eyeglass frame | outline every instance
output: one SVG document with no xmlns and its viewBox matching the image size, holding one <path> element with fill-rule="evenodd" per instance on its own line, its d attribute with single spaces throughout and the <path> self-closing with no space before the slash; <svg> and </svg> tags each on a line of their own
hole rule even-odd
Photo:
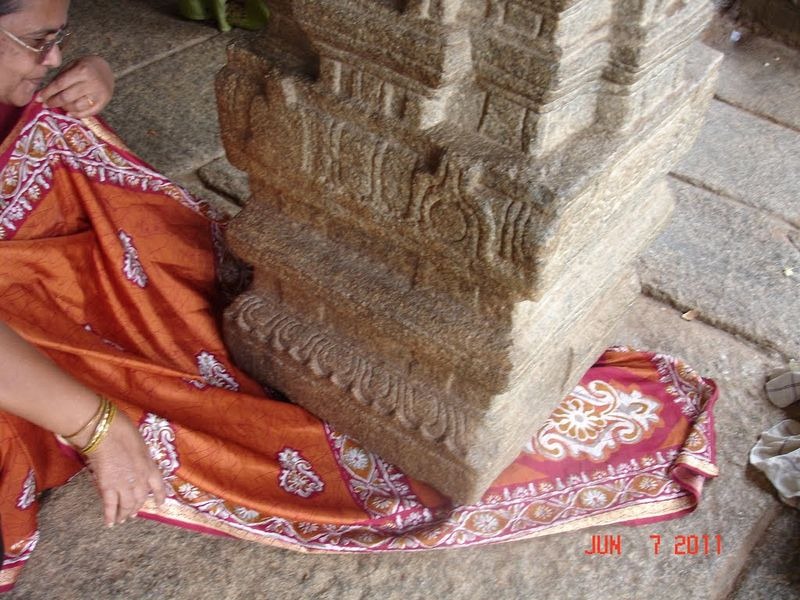
<svg viewBox="0 0 800 600">
<path fill-rule="evenodd" d="M 0 27 L 0 32 L 4 33 L 10 39 L 28 50 L 37 54 L 40 60 L 43 60 L 46 55 L 55 47 L 60 47 L 71 33 L 66 26 L 59 29 L 54 33 L 55 37 L 49 40 L 45 40 L 40 48 L 29 45 L 17 36 L 1 26 Z"/>
</svg>

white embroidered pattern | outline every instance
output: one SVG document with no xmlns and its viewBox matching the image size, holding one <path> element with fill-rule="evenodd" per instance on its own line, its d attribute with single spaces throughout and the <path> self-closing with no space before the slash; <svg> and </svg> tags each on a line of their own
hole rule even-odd
<svg viewBox="0 0 800 600">
<path fill-rule="evenodd" d="M 570 523 L 596 516 L 598 510 L 605 512 L 639 505 L 654 497 L 667 502 L 685 502 L 687 507 L 692 504 L 691 495 L 672 480 L 670 473 L 678 451 L 671 450 L 651 454 L 616 465 L 606 465 L 591 473 L 579 473 L 567 481 L 559 478 L 518 486 L 510 486 L 485 495 L 480 505 L 461 506 L 453 510 L 445 505 L 440 511 L 414 510 L 372 519 L 367 523 L 338 525 L 304 522 L 263 514 L 184 484 L 172 483 L 178 492 L 176 499 L 168 499 L 168 505 L 191 507 L 215 523 L 231 526 L 268 539 L 276 539 L 311 550 L 346 552 L 373 552 L 440 548 L 479 545 L 528 537 L 545 531 L 555 523 L 570 528 Z"/>
<path fill-rule="evenodd" d="M 47 109 L 42 109 L 23 129 L 5 166 L 0 173 L 0 239 L 10 239 L 51 186 L 55 168 L 63 166 L 71 170 L 84 173 L 93 180 L 142 191 L 160 192 L 197 212 L 216 216 L 207 204 L 194 198 L 187 192 L 164 176 L 117 152 L 79 120 Z"/>
<path fill-rule="evenodd" d="M 239 384 L 220 361 L 211 353 L 203 351 L 196 355 L 198 370 L 206 385 L 235 391 L 239 391 Z M 197 387 L 202 390 L 205 385 L 194 382 L 190 382 Z"/>
<path fill-rule="evenodd" d="M 680 407 L 683 414 L 688 418 L 693 419 L 701 412 L 704 407 L 709 389 L 703 379 L 689 366 L 671 356 L 660 354 L 654 354 L 651 360 L 656 367 L 660 376 L 660 381 L 666 385 L 666 390 Z"/>
<path fill-rule="evenodd" d="M 695 420 L 685 441 L 678 458 L 678 462 L 691 464 L 699 461 L 702 463 L 715 463 L 715 446 L 710 443 L 710 439 L 713 435 L 713 427 L 711 419 L 708 412 L 702 412 Z"/>
<path fill-rule="evenodd" d="M 278 455 L 278 461 L 281 467 L 279 482 L 280 487 L 290 494 L 306 499 L 323 491 L 324 487 L 324 482 L 314 471 L 311 464 L 296 450 L 289 448 L 284 448 Z"/>
<path fill-rule="evenodd" d="M 122 230 L 119 230 L 118 236 L 124 250 L 123 265 L 123 272 L 126 278 L 140 288 L 145 288 L 148 282 L 148 278 L 139 259 L 138 252 L 133 243 L 131 236 Z"/>
<path fill-rule="evenodd" d="M 37 545 L 40 537 L 39 531 L 37 529 L 32 535 L 13 544 L 10 548 L 6 548 L 3 563 L 3 570 L 23 564 L 27 561 Z"/>
<path fill-rule="evenodd" d="M 24 510 L 30 507 L 36 501 L 36 480 L 34 470 L 30 469 L 26 478 L 23 484 L 23 487 L 16 504 L 17 508 Z"/>
<path fill-rule="evenodd" d="M 430 513 L 412 492 L 408 478 L 400 469 L 368 451 L 352 438 L 334 431 L 326 424 L 325 432 L 334 454 L 342 469 L 351 492 L 365 511 L 373 518 L 378 518 L 418 511 L 422 520 L 430 519 Z"/>
<path fill-rule="evenodd" d="M 139 425 L 139 430 L 153 460 L 158 466 L 166 480 L 173 478 L 176 470 L 181 466 L 175 444 L 175 432 L 168 421 L 151 413 L 146 413 Z"/>
<path fill-rule="evenodd" d="M 568 457 L 581 459 L 586 458 L 595 461 L 604 460 L 622 444 L 635 444 L 648 437 L 661 422 L 659 415 L 663 405 L 655 399 L 645 396 L 637 390 L 627 392 L 620 390 L 600 379 L 584 385 L 578 385 L 562 402 L 525 449 L 552 460 L 560 460 Z"/>
</svg>

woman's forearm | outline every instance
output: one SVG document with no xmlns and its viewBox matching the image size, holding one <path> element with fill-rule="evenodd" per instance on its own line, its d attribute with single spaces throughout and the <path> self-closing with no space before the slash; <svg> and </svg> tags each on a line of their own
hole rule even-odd
<svg viewBox="0 0 800 600">
<path fill-rule="evenodd" d="M 46 356 L 4 324 L 0 322 L 0 347 L 5 354 L 5 360 L 0 361 L 0 410 L 13 414 L 60 435 L 68 436 L 79 430 L 92 419 L 101 403 L 97 395 L 62 370 Z M 123 414 L 119 414 L 111 421 L 102 442 L 86 459 L 94 474 L 103 503 L 106 525 L 111 526 L 135 515 L 150 493 L 158 506 L 164 502 L 165 494 L 161 474 L 134 424 Z M 90 426 L 69 441 L 79 448 L 85 447 L 95 430 Z"/>
<path fill-rule="evenodd" d="M 4 323 L 0 323 L 0 343 L 4 356 L 0 363 L 0 409 L 31 422 L 45 429 L 64 436 L 73 434 L 91 419 L 97 410 L 100 402 L 96 394 L 63 371 L 46 356 L 17 334 Z"/>
</svg>

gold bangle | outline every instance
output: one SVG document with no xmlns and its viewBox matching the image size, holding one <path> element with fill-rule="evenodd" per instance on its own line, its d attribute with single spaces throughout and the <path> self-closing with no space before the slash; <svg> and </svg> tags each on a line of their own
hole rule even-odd
<svg viewBox="0 0 800 600">
<path fill-rule="evenodd" d="M 81 454 L 88 455 L 97 449 L 106 436 L 116 411 L 116 407 L 106 400 L 105 401 L 103 413 L 88 443 L 80 451 Z"/>
<path fill-rule="evenodd" d="M 101 404 L 98 418 L 93 427 L 92 432 L 86 445 L 81 448 L 78 448 L 79 452 L 84 453 L 87 447 L 98 445 L 95 443 L 99 432 L 101 432 L 101 425 L 104 429 L 104 424 L 107 420 L 110 407 L 110 402 L 105 397 L 101 396 Z"/>
<path fill-rule="evenodd" d="M 81 454 L 87 455 L 96 450 L 107 435 L 111 424 L 116 413 L 116 407 L 103 397 L 104 404 L 103 411 L 100 420 L 89 441 L 80 451 Z"/>
<path fill-rule="evenodd" d="M 69 435 L 63 435 L 62 437 L 66 439 L 74 438 L 80 434 L 90 426 L 94 422 L 98 419 L 102 412 L 103 408 L 103 396 L 97 395 L 100 402 L 97 409 L 91 418 L 78 430 L 74 433 Z"/>
</svg>

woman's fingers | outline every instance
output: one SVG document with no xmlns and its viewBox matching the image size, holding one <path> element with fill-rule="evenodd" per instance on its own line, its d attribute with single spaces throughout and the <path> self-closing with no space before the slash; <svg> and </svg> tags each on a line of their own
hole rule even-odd
<svg viewBox="0 0 800 600">
<path fill-rule="evenodd" d="M 107 436 L 89 459 L 103 499 L 106 524 L 121 523 L 133 516 L 141 509 L 151 492 L 159 505 L 163 502 L 165 494 L 161 474 L 149 454 L 148 450 L 136 428 L 123 413 L 117 413 L 117 418 L 112 422 Z"/>
<path fill-rule="evenodd" d="M 87 86 L 79 84 L 63 89 L 43 98 L 43 102 L 52 108 L 64 108 L 68 105 L 74 104 L 81 99 L 85 99 L 87 90 Z"/>
<path fill-rule="evenodd" d="M 73 68 L 64 72 L 55 79 L 39 93 L 40 100 L 51 108 L 68 108 L 75 105 L 81 100 L 92 100 L 91 94 L 97 94 L 101 91 L 92 80 L 86 77 L 83 69 Z"/>
<path fill-rule="evenodd" d="M 68 88 L 49 96 L 44 102 L 51 108 L 61 108 L 74 116 L 79 118 L 84 114 L 90 114 L 96 111 L 99 104 L 102 100 L 99 90 L 93 90 L 91 87 L 81 83 Z"/>
<path fill-rule="evenodd" d="M 64 107 L 69 114 L 76 118 L 82 118 L 90 116 L 96 113 L 97 102 L 87 95 L 88 96 L 82 96 L 70 105 Z"/>
<path fill-rule="evenodd" d="M 119 503 L 119 496 L 117 490 L 112 489 L 101 490 L 101 494 L 103 503 L 104 521 L 107 527 L 112 527 L 117 521 L 117 514 Z"/>
<path fill-rule="evenodd" d="M 164 503 L 166 496 L 164 486 L 164 482 L 159 471 L 156 469 L 154 473 L 149 477 L 148 482 L 149 489 L 153 496 L 156 505 L 160 506 Z"/>
<path fill-rule="evenodd" d="M 134 506 L 132 511 L 129 516 L 134 517 L 143 506 L 148 496 L 148 489 L 144 483 L 138 484 L 134 489 L 133 495 L 134 501 Z"/>
<path fill-rule="evenodd" d="M 112 486 L 101 492 L 103 501 L 105 521 L 107 525 L 124 523 L 129 518 L 134 517 L 143 506 L 150 494 L 150 483 L 143 477 L 138 479 L 130 474 L 127 479 L 119 479 L 115 481 L 106 481 L 106 485 Z M 161 482 L 160 476 L 157 481 Z"/>
<path fill-rule="evenodd" d="M 53 108 L 61 108 L 76 117 L 81 118 L 99 113 L 109 102 L 113 93 L 114 83 L 113 74 L 108 63 L 98 56 L 87 56 L 79 59 L 66 68 L 49 84 L 38 93 L 38 100 Z"/>
<path fill-rule="evenodd" d="M 116 524 L 123 524 L 130 516 L 138 510 L 135 504 L 135 499 L 131 490 L 129 489 L 120 494 L 120 502 L 118 512 L 116 518 Z"/>
<path fill-rule="evenodd" d="M 144 504 L 149 494 L 149 489 L 144 482 L 144 478 L 137 481 L 136 477 L 130 476 L 126 482 L 121 482 L 121 488 L 118 494 L 119 499 L 115 519 L 115 523 L 119 524 L 124 523 L 127 519 L 135 517 Z"/>
<path fill-rule="evenodd" d="M 88 112 L 92 112 L 96 110 L 100 103 L 105 104 L 101 91 L 83 83 L 80 83 L 65 89 L 50 96 L 44 102 L 51 108 L 62 108 L 74 116 L 79 116 L 78 113 Z"/>
<path fill-rule="evenodd" d="M 82 69 L 73 67 L 68 67 L 57 76 L 46 86 L 39 92 L 38 99 L 52 107 L 60 107 L 64 99 L 63 94 L 69 89 L 80 85 L 86 82 L 86 77 Z"/>
</svg>

